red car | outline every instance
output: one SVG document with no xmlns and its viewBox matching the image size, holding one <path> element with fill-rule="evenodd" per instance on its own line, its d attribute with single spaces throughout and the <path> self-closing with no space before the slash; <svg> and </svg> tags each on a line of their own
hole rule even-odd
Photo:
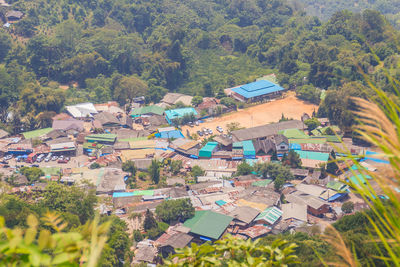
<svg viewBox="0 0 400 267">
<path fill-rule="evenodd" d="M 61 159 L 56 162 L 58 163 L 64 163 L 62 164 L 68 163 L 68 160 L 64 159 Z"/>
</svg>

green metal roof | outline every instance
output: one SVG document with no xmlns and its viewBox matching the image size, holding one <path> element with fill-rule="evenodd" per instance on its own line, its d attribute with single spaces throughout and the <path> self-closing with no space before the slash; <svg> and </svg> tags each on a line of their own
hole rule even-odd
<svg viewBox="0 0 400 267">
<path fill-rule="evenodd" d="M 323 161 L 328 161 L 329 159 L 329 153 L 325 153 L 309 151 L 305 151 L 295 150 L 296 153 L 299 154 L 300 158 L 303 159 L 307 159 Z"/>
<path fill-rule="evenodd" d="M 245 140 L 247 141 L 242 141 L 243 147 L 243 155 L 248 156 L 255 156 L 256 154 L 254 146 L 252 141 L 250 140 Z"/>
<path fill-rule="evenodd" d="M 137 108 L 132 111 L 131 116 L 135 116 L 152 113 L 153 114 L 159 115 L 163 115 L 164 111 L 165 111 L 164 108 L 155 105 L 152 105 L 148 106 Z"/>
<path fill-rule="evenodd" d="M 257 181 L 252 183 L 252 186 L 261 187 L 265 187 L 269 185 L 272 181 L 271 179 L 265 179 L 263 180 Z"/>
<path fill-rule="evenodd" d="M 343 191 L 347 189 L 348 187 L 347 185 L 337 181 L 331 181 L 327 183 L 326 187 L 330 189 L 332 189 L 336 191 Z"/>
<path fill-rule="evenodd" d="M 52 128 L 42 128 L 44 129 L 33 130 L 35 131 L 30 131 L 22 133 L 25 139 L 37 138 L 43 135 L 47 134 L 53 130 Z"/>
<path fill-rule="evenodd" d="M 323 134 L 317 129 L 315 129 L 310 132 L 315 136 L 320 136 Z"/>
<path fill-rule="evenodd" d="M 323 137 L 326 137 L 327 141 L 327 142 L 340 143 L 341 143 L 341 138 L 340 136 L 332 135 L 327 135 Z"/>
<path fill-rule="evenodd" d="M 85 140 L 90 141 L 97 141 L 102 142 L 100 141 L 107 142 L 115 142 L 117 135 L 113 134 L 93 134 L 85 137 Z"/>
<path fill-rule="evenodd" d="M 289 139 L 302 139 L 310 137 L 307 135 L 302 131 L 298 129 L 287 129 L 285 130 L 279 131 L 279 134 L 282 134 Z"/>
<path fill-rule="evenodd" d="M 136 196 L 140 196 L 138 195 L 145 196 L 153 196 L 154 194 L 154 190 L 136 190 L 138 191 L 133 191 L 133 195 Z"/>
<path fill-rule="evenodd" d="M 87 142 L 83 144 L 83 148 L 86 149 L 100 149 L 105 146 L 103 144 L 95 143 L 94 143 Z"/>
<path fill-rule="evenodd" d="M 278 221 L 280 217 L 281 217 L 283 212 L 279 209 L 276 207 L 269 207 L 258 215 L 255 220 L 256 221 L 260 220 L 264 220 L 268 222 L 269 224 L 273 224 L 277 221 Z"/>
<path fill-rule="evenodd" d="M 185 226 L 191 229 L 191 233 L 210 238 L 215 239 L 219 239 L 229 225 L 233 218 L 233 217 L 207 210 L 208 211 L 196 211 L 194 217 L 185 221 L 184 226 Z"/>
</svg>

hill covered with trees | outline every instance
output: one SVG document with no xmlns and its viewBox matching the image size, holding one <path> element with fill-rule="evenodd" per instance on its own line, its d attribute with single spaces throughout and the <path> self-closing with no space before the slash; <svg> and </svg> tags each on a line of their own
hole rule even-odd
<svg viewBox="0 0 400 267">
<path fill-rule="evenodd" d="M 399 35 L 378 12 L 372 11 L 356 14 L 345 11 L 334 14 L 331 19 L 323 23 L 317 18 L 308 16 L 295 5 L 279 0 L 268 1 L 244 0 L 219 1 L 215 0 L 197 1 L 193 0 L 185 1 L 156 0 L 150 1 L 130 0 L 74 1 L 36 1 L 20 0 L 11 2 L 12 8 L 24 12 L 25 16 L 18 22 L 0 31 L 0 85 L 0 120 L 13 132 L 48 126 L 54 113 L 61 111 L 64 105 L 83 101 L 102 102 L 114 99 L 123 105 L 135 97 L 145 95 L 147 102 L 158 102 L 167 91 L 177 91 L 194 95 L 211 96 L 216 95 L 221 96 L 222 89 L 247 82 L 266 74 L 275 73 L 281 85 L 287 88 L 296 89 L 300 98 L 316 103 L 320 102 L 321 89 L 328 89 L 327 102 L 335 103 L 338 114 L 336 123 L 344 127 L 348 124 L 342 116 L 346 112 L 347 97 L 350 93 L 360 95 L 359 86 L 363 87 L 361 71 L 368 74 L 373 81 L 390 93 L 391 87 L 381 67 L 390 68 L 394 77 L 399 77 L 397 40 Z M 326 116 L 333 113 L 323 105 L 320 115 Z M 341 99 L 331 99 L 342 93 Z M 7 10 L 2 8 L 3 19 Z M 328 94 L 333 90 L 338 93 Z"/>
<path fill-rule="evenodd" d="M 349 1 L 341 0 L 295 0 L 307 13 L 312 16 L 316 16 L 323 20 L 327 20 L 335 13 L 343 10 L 347 10 L 358 13 L 363 11 L 367 9 L 376 10 L 380 12 L 385 15 L 390 22 L 398 28 L 400 27 L 400 2 L 395 0 L 376 0 L 372 1 L 368 0 L 353 0 Z"/>
</svg>

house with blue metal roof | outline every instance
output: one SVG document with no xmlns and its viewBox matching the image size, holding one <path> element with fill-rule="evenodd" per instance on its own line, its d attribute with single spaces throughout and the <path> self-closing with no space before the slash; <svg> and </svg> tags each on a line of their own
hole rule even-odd
<svg viewBox="0 0 400 267">
<path fill-rule="evenodd" d="M 274 83 L 266 80 L 260 80 L 255 82 L 254 82 L 237 87 L 232 89 L 232 96 L 236 99 L 240 101 L 245 102 L 259 101 L 266 98 L 272 98 L 280 95 L 285 89 Z"/>
<path fill-rule="evenodd" d="M 194 108 L 190 107 L 185 107 L 187 108 L 182 108 L 167 110 L 165 111 L 166 119 L 167 120 L 169 124 L 173 124 L 174 121 L 178 119 L 180 119 L 186 116 L 197 116 L 198 114 L 196 110 Z"/>
</svg>

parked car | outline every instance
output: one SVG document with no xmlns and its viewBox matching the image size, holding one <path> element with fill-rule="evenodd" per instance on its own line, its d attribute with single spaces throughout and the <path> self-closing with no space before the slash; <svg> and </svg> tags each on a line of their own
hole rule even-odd
<svg viewBox="0 0 400 267">
<path fill-rule="evenodd" d="M 211 136 L 213 133 L 214 132 L 210 129 L 208 129 L 208 132 Z"/>
<path fill-rule="evenodd" d="M 70 157 L 65 157 L 64 161 L 65 159 L 68 163 L 70 161 Z"/>
<path fill-rule="evenodd" d="M 52 153 L 50 153 L 46 156 L 45 161 L 45 162 L 49 162 L 50 161 L 52 157 Z"/>
<path fill-rule="evenodd" d="M 64 159 L 60 159 L 56 162 L 62 164 L 68 163 L 68 161 Z"/>
<path fill-rule="evenodd" d="M 198 126 L 199 126 L 199 121 L 195 121 L 195 125 Z"/>
<path fill-rule="evenodd" d="M 29 167 L 34 167 L 38 168 L 40 166 L 37 164 L 33 164 Z"/>
<path fill-rule="evenodd" d="M 188 124 L 190 127 L 194 127 L 194 126 L 193 122 L 189 122 Z"/>
<path fill-rule="evenodd" d="M 55 161 L 59 158 L 57 157 L 59 156 L 56 155 L 52 156 L 51 160 L 54 161 Z"/>
<path fill-rule="evenodd" d="M 202 130 L 204 134 L 204 135 L 208 135 L 209 131 L 208 133 L 208 129 L 204 128 L 202 128 Z"/>
<path fill-rule="evenodd" d="M 198 130 L 197 133 L 200 137 L 204 135 L 202 131 Z"/>
<path fill-rule="evenodd" d="M 4 156 L 3 160 L 6 161 L 10 160 L 10 158 L 11 160 L 13 156 L 11 154 L 9 155 Z"/>
<path fill-rule="evenodd" d="M 36 162 L 38 162 L 39 163 L 43 161 L 45 157 L 45 154 L 41 154 L 37 157 Z"/>
<path fill-rule="evenodd" d="M 60 157 L 59 155 L 59 160 L 64 160 L 64 156 L 62 154 Z"/>
<path fill-rule="evenodd" d="M 223 133 L 223 128 L 221 126 L 217 126 L 216 129 L 218 132 Z"/>
</svg>

